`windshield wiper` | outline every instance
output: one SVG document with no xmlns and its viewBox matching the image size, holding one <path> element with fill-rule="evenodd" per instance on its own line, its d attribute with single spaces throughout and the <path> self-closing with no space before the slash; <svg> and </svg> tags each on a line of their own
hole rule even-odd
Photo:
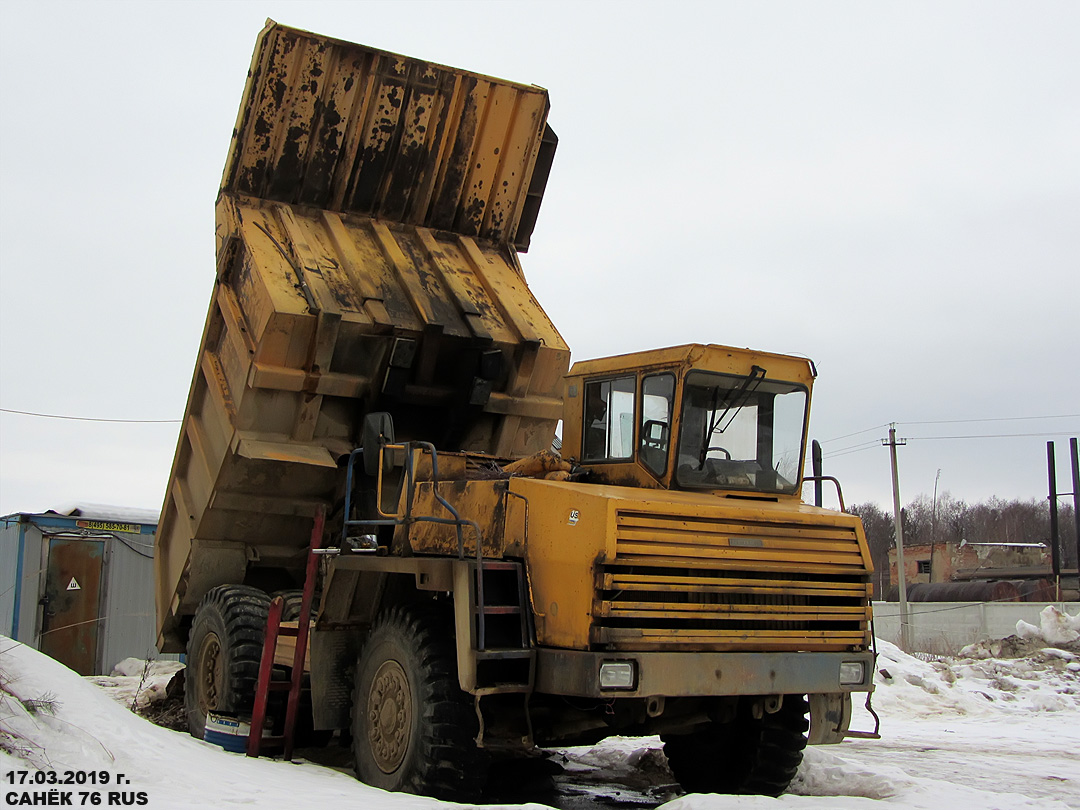
<svg viewBox="0 0 1080 810">
<path fill-rule="evenodd" d="M 712 417 L 709 422 L 700 453 L 699 462 L 699 470 L 704 468 L 705 459 L 708 452 L 713 434 L 717 432 L 722 433 L 729 427 L 758 385 L 766 376 L 766 369 L 753 364 L 750 374 L 745 377 L 742 383 L 732 396 L 725 396 L 724 400 L 728 403 L 723 412 L 718 415 L 720 386 L 716 386 L 713 390 Z M 730 412 L 731 416 L 726 426 L 720 425 Z"/>
</svg>

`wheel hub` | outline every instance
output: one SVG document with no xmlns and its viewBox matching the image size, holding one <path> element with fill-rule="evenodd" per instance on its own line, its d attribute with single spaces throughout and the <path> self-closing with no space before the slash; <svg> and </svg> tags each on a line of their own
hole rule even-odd
<svg viewBox="0 0 1080 810">
<path fill-rule="evenodd" d="M 401 766 L 408 748 L 412 722 L 412 704 L 410 687 L 404 671 L 398 661 L 388 660 L 383 663 L 376 672 L 369 691 L 367 720 L 370 749 L 375 762 L 384 773 L 391 774 Z"/>
<path fill-rule="evenodd" d="M 204 638 L 199 652 L 198 691 L 200 709 L 204 715 L 208 712 L 218 708 L 219 694 L 219 687 L 222 677 L 221 642 L 215 633 L 208 633 Z"/>
</svg>

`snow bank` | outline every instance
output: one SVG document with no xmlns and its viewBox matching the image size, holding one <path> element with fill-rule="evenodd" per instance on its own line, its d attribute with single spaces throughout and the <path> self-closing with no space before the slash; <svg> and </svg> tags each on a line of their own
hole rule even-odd
<svg viewBox="0 0 1080 810">
<path fill-rule="evenodd" d="M 662 745 L 659 737 L 629 737 L 615 736 L 605 740 L 602 745 L 573 747 L 561 750 L 562 767 L 569 772 L 601 769 L 618 772 L 630 772 L 640 767 L 645 760 L 655 755 Z"/>
<path fill-rule="evenodd" d="M 288 763 L 233 754 L 184 734 L 159 728 L 121 706 L 91 682 L 29 647 L 0 635 L 0 670 L 3 686 L 0 690 L 0 775 L 12 771 L 105 770 L 114 784 L 106 787 L 78 786 L 103 797 L 101 806 L 108 806 L 107 794 L 123 774 L 123 791 L 145 793 L 149 810 L 186 810 L 193 807 L 215 808 L 288 807 L 292 810 L 323 810 L 327 807 L 363 807 L 367 810 L 426 810 L 447 805 L 424 797 L 388 793 L 360 783 L 351 776 L 306 762 Z M 55 697 L 54 713 L 27 710 L 26 705 L 42 698 Z M 38 789 L 4 784 L 4 795 Z"/>
<path fill-rule="evenodd" d="M 801 807 L 809 806 L 845 810 L 858 808 L 880 810 L 898 806 L 912 810 L 994 810 L 1065 810 L 1069 805 L 1046 797 L 1030 797 L 1012 792 L 989 792 L 967 785 L 945 780 L 913 776 L 901 768 L 887 764 L 888 757 L 879 755 L 870 763 L 845 756 L 843 746 L 807 748 L 802 766 L 787 795 L 779 799 Z M 820 798 L 821 803 L 807 804 L 806 800 L 798 801 L 791 794 Z"/>
<path fill-rule="evenodd" d="M 1039 639 L 1050 645 L 1068 644 L 1080 640 L 1080 616 L 1073 617 L 1061 611 L 1053 605 L 1049 605 L 1040 612 L 1040 628 L 1022 620 L 1017 622 L 1016 633 L 1018 637 L 1026 639 Z"/>
<path fill-rule="evenodd" d="M 1041 614 L 1041 629 L 1021 621 L 1029 629 L 1005 639 L 984 641 L 963 648 L 956 658 L 939 657 L 927 662 L 908 655 L 892 644 L 879 640 L 874 702 L 877 707 L 906 716 L 914 713 L 924 716 L 949 713 L 979 715 L 991 710 L 1056 711 L 1080 708 L 1080 634 L 1074 628 L 1080 627 L 1080 617 L 1072 617 L 1049 605 Z"/>
<path fill-rule="evenodd" d="M 147 661 L 132 657 L 119 662 L 114 668 L 110 676 L 89 676 L 85 678 L 102 689 L 115 701 L 125 707 L 142 709 L 165 698 L 167 685 L 176 672 L 184 668 L 184 664 L 176 661 Z"/>
</svg>

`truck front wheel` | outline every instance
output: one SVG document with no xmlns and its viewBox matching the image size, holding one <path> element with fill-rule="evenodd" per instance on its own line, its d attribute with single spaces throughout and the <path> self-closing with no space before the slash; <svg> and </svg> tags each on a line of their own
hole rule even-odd
<svg viewBox="0 0 1080 810">
<path fill-rule="evenodd" d="M 674 775 L 686 791 L 705 793 L 756 794 L 778 796 L 785 791 L 797 772 L 807 740 L 807 701 L 803 695 L 786 695 L 777 711 L 769 713 L 762 710 L 760 701 L 756 711 L 752 700 L 744 699 L 740 701 L 734 720 L 727 723 L 714 723 L 702 730 L 682 735 L 663 735 L 664 751 Z"/>
<path fill-rule="evenodd" d="M 185 710 L 190 734 L 203 739 L 207 712 L 219 712 L 236 715 L 251 712 L 262 651 L 270 599 L 266 593 L 251 587 L 240 585 L 220 585 L 208 591 L 199 606 L 188 638 L 185 683 Z"/>
<path fill-rule="evenodd" d="M 447 616 L 420 608 L 394 607 L 382 613 L 376 620 L 360 654 L 355 682 L 352 726 L 353 746 L 357 776 L 367 784 L 387 790 L 408 792 L 459 801 L 476 800 L 486 780 L 486 759 L 475 744 L 478 723 L 470 696 L 459 689 L 452 628 Z"/>
</svg>

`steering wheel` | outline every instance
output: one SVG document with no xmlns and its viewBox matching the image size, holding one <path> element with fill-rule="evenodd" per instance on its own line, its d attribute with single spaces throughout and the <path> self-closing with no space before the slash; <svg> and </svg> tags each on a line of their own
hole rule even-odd
<svg viewBox="0 0 1080 810">
<path fill-rule="evenodd" d="M 706 448 L 706 456 L 709 452 L 718 451 L 724 453 L 725 457 L 725 460 L 731 460 L 731 453 L 726 449 L 722 447 L 716 446 Z"/>
<path fill-rule="evenodd" d="M 642 445 L 653 449 L 660 450 L 665 449 L 669 427 L 667 423 L 656 420 L 648 420 L 643 423 L 641 433 L 642 441 Z M 654 427 L 659 427 L 660 429 L 658 438 L 652 435 Z"/>
</svg>

